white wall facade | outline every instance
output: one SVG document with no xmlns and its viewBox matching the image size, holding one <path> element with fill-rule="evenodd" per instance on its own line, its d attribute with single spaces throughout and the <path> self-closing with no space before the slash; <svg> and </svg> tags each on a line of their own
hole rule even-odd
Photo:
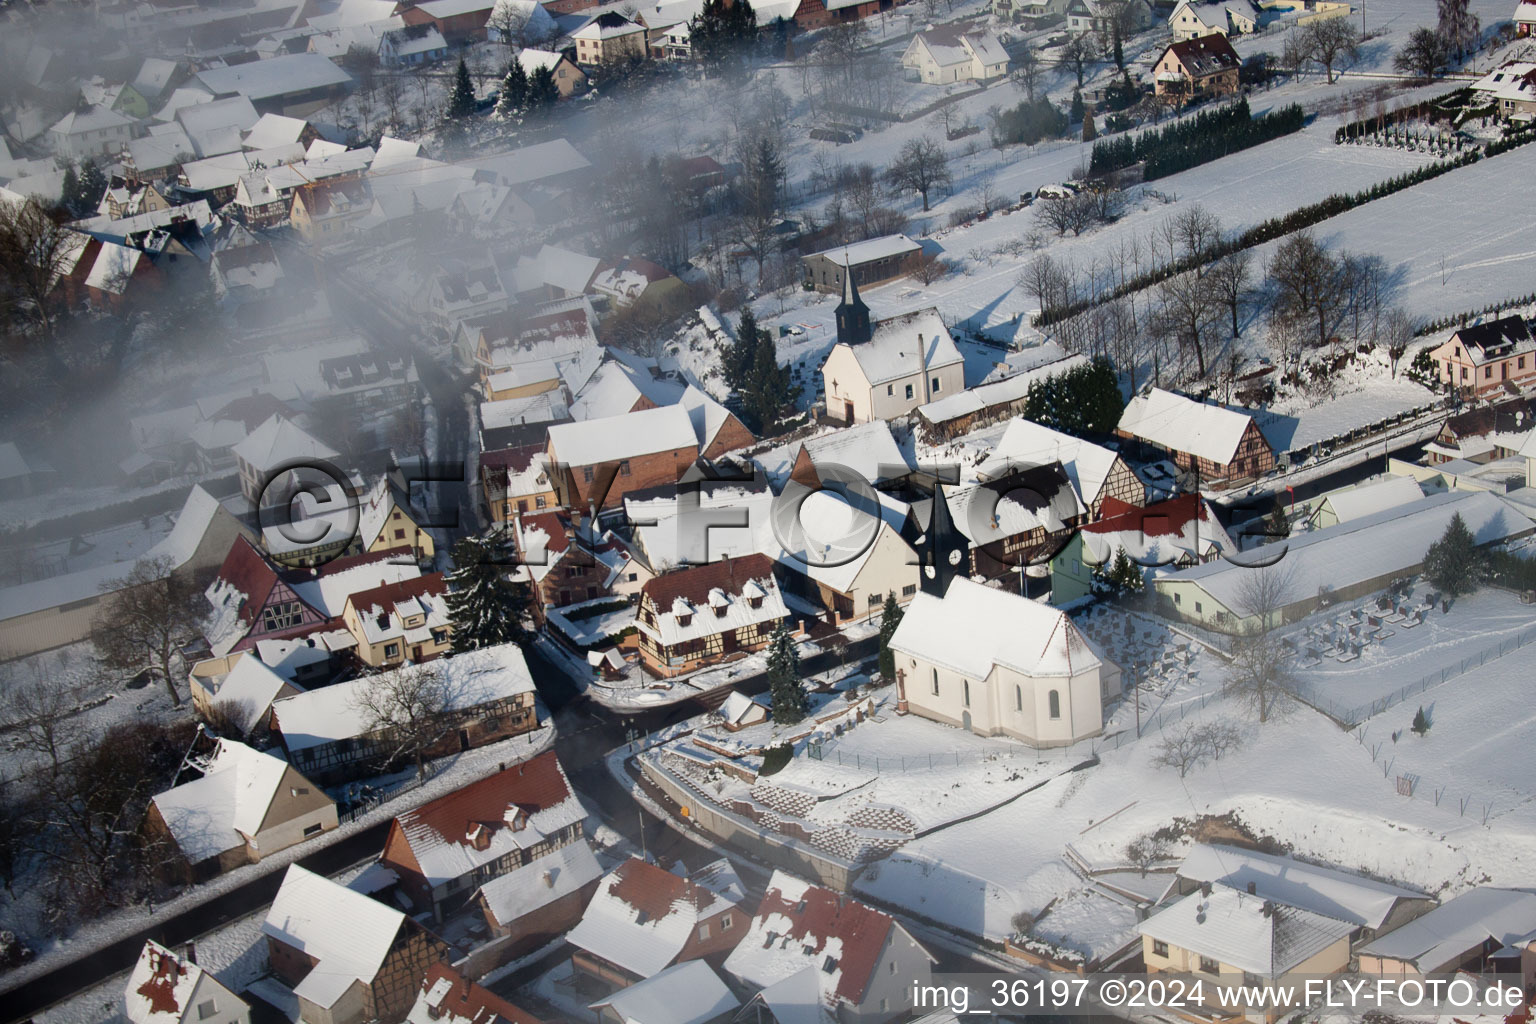
<svg viewBox="0 0 1536 1024">
<path fill-rule="evenodd" d="M 897 654 L 897 667 L 905 671 L 904 692 L 910 712 L 947 724 L 958 726 L 984 736 L 1006 735 L 1038 747 L 1064 746 L 1101 733 L 1103 709 L 1099 667 L 1070 676 L 1032 677 L 994 664 L 986 679 L 972 679 L 950 669 L 910 655 Z"/>
</svg>

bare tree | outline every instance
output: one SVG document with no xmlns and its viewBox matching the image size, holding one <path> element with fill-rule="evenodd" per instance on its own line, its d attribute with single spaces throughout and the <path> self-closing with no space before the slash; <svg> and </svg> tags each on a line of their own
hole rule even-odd
<svg viewBox="0 0 1536 1024">
<path fill-rule="evenodd" d="M 1327 344 L 1336 319 L 1343 307 L 1347 294 L 1337 260 L 1306 230 L 1288 236 L 1277 246 L 1268 269 L 1268 275 L 1275 294 L 1275 308 L 1281 317 L 1307 318 L 1314 323 L 1316 343 L 1320 346 Z"/>
<path fill-rule="evenodd" d="M 948 166 L 948 159 L 941 145 L 930 138 L 915 138 L 905 143 L 886 174 L 893 188 L 903 191 L 915 191 L 921 196 L 923 212 L 928 212 L 931 192 L 949 188 L 952 179 Z"/>
<path fill-rule="evenodd" d="M 19 202 L 0 198 L 0 301 L 24 322 L 30 324 L 47 341 L 56 336 L 57 319 L 52 298 L 53 289 L 61 277 L 67 274 L 88 238 L 65 228 L 61 219 L 32 197 Z M 50 358 L 57 361 L 59 357 L 51 353 Z"/>
<path fill-rule="evenodd" d="M 355 709 L 364 716 L 369 734 L 381 741 L 386 763 L 396 763 L 408 758 L 415 764 L 418 778 L 425 779 L 427 752 L 447 735 L 451 727 L 452 695 L 447 677 L 435 664 L 407 666 L 371 677 L 354 695 Z"/>
<path fill-rule="evenodd" d="M 1068 275 L 1052 256 L 1046 253 L 1036 255 L 1024 268 L 1019 279 L 1020 285 L 1037 300 L 1042 311 L 1056 305 L 1065 287 L 1066 280 Z"/>
<path fill-rule="evenodd" d="M 1194 203 L 1183 209 L 1172 218 L 1173 237 L 1177 240 L 1183 258 L 1203 273 L 1199 265 L 1221 239 L 1221 227 L 1219 219 L 1200 204 Z"/>
<path fill-rule="evenodd" d="M 60 771 L 61 762 L 80 734 L 80 724 L 77 715 L 80 696 L 78 688 L 50 678 L 39 672 L 33 680 L 8 691 L 7 696 L 15 741 L 19 747 L 47 759 L 51 773 L 56 774 Z"/>
<path fill-rule="evenodd" d="M 1099 49 L 1093 36 L 1087 33 L 1070 36 L 1060 51 L 1060 63 L 1073 70 L 1079 90 L 1083 87 L 1088 68 L 1099 56 Z"/>
<path fill-rule="evenodd" d="M 494 37 L 514 52 L 546 41 L 540 34 L 530 28 L 533 8 L 498 1 L 487 22 L 488 35 Z"/>
<path fill-rule="evenodd" d="M 1201 724 L 1186 723 L 1170 732 L 1159 745 L 1152 762 L 1156 766 L 1176 769 L 1180 778 L 1186 777 L 1189 772 L 1217 760 L 1240 745 L 1242 737 L 1241 730 L 1233 723 L 1218 720 Z"/>
<path fill-rule="evenodd" d="M 1077 237 L 1095 222 L 1097 204 L 1092 194 L 1057 192 L 1040 198 L 1037 203 L 1040 218 L 1060 235 L 1070 230 Z"/>
<path fill-rule="evenodd" d="M 1315 21 L 1301 27 L 1299 31 L 1298 45 L 1306 58 L 1324 67 L 1328 84 L 1333 83 L 1334 68 L 1341 63 L 1356 61 L 1359 56 L 1360 32 L 1348 17 L 1336 17 L 1320 21 Z"/>
<path fill-rule="evenodd" d="M 1150 868 L 1167 858 L 1171 847 L 1168 840 L 1150 833 L 1141 836 L 1127 844 L 1126 855 L 1131 864 L 1139 869 L 1143 878 Z"/>
<path fill-rule="evenodd" d="M 1393 307 L 1384 314 L 1381 341 L 1386 347 L 1391 360 L 1392 372 L 1395 377 L 1400 362 L 1417 333 L 1417 326 L 1412 317 L 1399 307 Z"/>
<path fill-rule="evenodd" d="M 1461 61 L 1469 50 L 1475 50 L 1481 33 L 1480 18 L 1470 10 L 1469 0 L 1437 0 L 1437 27 L 1440 35 L 1454 52 L 1457 62 Z"/>
<path fill-rule="evenodd" d="M 988 169 L 977 176 L 975 190 L 977 201 L 981 208 L 983 216 L 988 216 L 1001 205 L 1001 198 L 996 186 L 996 173 Z"/>
<path fill-rule="evenodd" d="M 162 557 L 138 561 L 128 575 L 103 583 L 104 605 L 93 625 L 92 641 L 102 661 L 112 669 L 127 672 L 146 670 L 160 677 L 176 707 L 182 700 L 175 681 L 180 647 L 197 635 L 203 611 L 201 595 L 185 574 L 176 570 L 168 558 Z"/>
<path fill-rule="evenodd" d="M 1253 259 L 1251 251 L 1246 249 L 1238 249 L 1220 258 L 1211 265 L 1208 275 L 1213 287 L 1229 310 L 1231 318 L 1231 330 L 1233 338 L 1240 337 L 1240 310 L 1251 289 Z"/>
<path fill-rule="evenodd" d="M 1027 101 L 1034 103 L 1036 88 L 1043 69 L 1037 53 L 1032 47 L 1026 44 L 1014 56 L 1009 77 L 1021 88 L 1025 90 Z"/>
<path fill-rule="evenodd" d="M 1281 699 L 1293 689 L 1292 655 L 1279 636 L 1278 627 L 1283 624 L 1285 611 L 1298 597 L 1293 564 L 1283 559 L 1271 565 L 1246 569 L 1239 582 L 1235 612 L 1242 617 L 1233 641 L 1232 661 L 1228 668 L 1226 691 L 1249 704 L 1262 724 L 1274 715 Z"/>
<path fill-rule="evenodd" d="M 1204 378 L 1207 371 L 1204 337 L 1220 314 L 1221 298 L 1211 282 L 1191 270 L 1163 280 L 1157 287 L 1157 326 L 1162 334 L 1177 341 L 1181 347 L 1188 347 L 1196 357 L 1198 377 Z"/>
</svg>

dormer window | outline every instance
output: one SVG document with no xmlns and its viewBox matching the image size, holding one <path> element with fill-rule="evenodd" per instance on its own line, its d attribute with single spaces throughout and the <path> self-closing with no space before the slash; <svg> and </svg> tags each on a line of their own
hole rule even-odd
<svg viewBox="0 0 1536 1024">
<path fill-rule="evenodd" d="M 748 598 L 749 607 L 753 609 L 760 609 L 763 604 L 763 598 L 760 596 L 753 596 Z"/>
<path fill-rule="evenodd" d="M 681 613 L 676 615 L 676 622 L 679 627 L 685 627 L 690 625 L 693 617 L 691 613 Z"/>
</svg>

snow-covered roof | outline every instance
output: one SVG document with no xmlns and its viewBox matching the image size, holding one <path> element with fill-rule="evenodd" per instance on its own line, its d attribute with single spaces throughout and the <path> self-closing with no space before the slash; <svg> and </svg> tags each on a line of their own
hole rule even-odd
<svg viewBox="0 0 1536 1024">
<path fill-rule="evenodd" d="M 1118 425 L 1119 430 L 1167 449 L 1191 454 L 1221 465 L 1229 463 L 1235 455 L 1241 440 L 1252 419 L 1248 415 L 1218 406 L 1198 402 L 1159 388 L 1153 388 L 1147 394 L 1134 396 L 1126 406 Z"/>
<path fill-rule="evenodd" d="M 602 879 L 580 922 L 566 937 L 570 943 L 643 978 L 651 977 L 672 963 L 692 938 L 698 922 L 734 905 L 731 901 L 694 882 L 680 877 L 634 856 Z"/>
<path fill-rule="evenodd" d="M 1455 965 L 1470 950 L 1481 949 L 1488 940 L 1507 947 L 1520 945 L 1536 939 L 1536 892 L 1524 889 L 1509 889 L 1481 886 L 1462 894 L 1361 947 L 1358 954 L 1404 961 L 1416 965 L 1422 974 L 1438 973 Z"/>
<path fill-rule="evenodd" d="M 774 540 L 769 551 L 785 567 L 839 592 L 848 593 L 887 535 L 893 535 L 903 547 L 907 543 L 900 536 L 910 513 L 910 505 L 882 492 L 874 492 L 875 504 L 871 504 L 867 495 L 828 489 L 814 491 L 797 482 L 791 482 L 782 493 L 785 506 L 794 510 L 794 518 L 774 517 Z M 912 580 L 916 580 L 916 560 L 908 554 Z"/>
<path fill-rule="evenodd" d="M 51 127 L 50 131 L 63 135 L 80 134 L 129 126 L 134 123 L 132 119 L 105 106 L 98 106 L 68 113 Z"/>
<path fill-rule="evenodd" d="M 1209 503 L 1198 494 L 1186 494 L 1145 507 L 1129 506 L 1112 497 L 1106 498 L 1102 518 L 1080 528 L 1085 560 L 1095 564 L 1103 564 L 1114 559 L 1118 551 L 1124 550 L 1129 558 L 1143 566 L 1157 566 L 1188 560 L 1201 560 L 1238 549 L 1211 510 Z"/>
<path fill-rule="evenodd" d="M 150 57 L 144 60 L 131 83 L 136 91 L 148 101 L 152 102 L 162 93 L 177 70 L 177 63 L 170 60 Z"/>
<path fill-rule="evenodd" d="M 195 864 L 245 844 L 247 838 L 256 835 L 289 765 L 276 757 L 231 740 L 221 739 L 205 776 L 156 795 L 152 800 L 188 863 Z"/>
<path fill-rule="evenodd" d="M 371 983 L 380 970 L 405 919 L 399 911 L 293 863 L 289 868 L 261 927 L 262 933 L 319 961 L 294 990 L 294 994 L 322 1007 L 331 1007 L 353 982 Z"/>
<path fill-rule="evenodd" d="M 285 462 L 297 459 L 333 460 L 339 457 L 338 453 L 311 436 L 281 414 L 274 414 L 233 448 L 233 453 L 259 472 L 265 472 Z"/>
<path fill-rule="evenodd" d="M 655 606 L 655 624 L 641 619 L 635 625 L 643 633 L 668 646 L 701 639 L 755 625 L 765 625 L 786 618 L 789 614 L 767 556 L 756 554 L 691 567 L 651 579 L 642 587 L 643 598 Z"/>
<path fill-rule="evenodd" d="M 109 241 L 102 241 L 101 247 L 86 279 L 86 286 L 117 295 L 123 294 L 145 255 L 141 250 Z"/>
<path fill-rule="evenodd" d="M 778 869 L 770 879 L 762 901 L 745 937 L 724 962 L 724 970 L 749 987 L 766 988 L 807 970 L 815 972 L 823 1006 L 833 1009 L 840 1004 L 860 1006 L 893 930 L 902 928 L 889 915 L 821 886 L 812 885 Z"/>
<path fill-rule="evenodd" d="M 303 119 L 272 113 L 262 115 L 245 133 L 242 143 L 245 149 L 254 150 L 265 149 L 288 144 L 300 143 L 302 134 L 309 124 Z"/>
<path fill-rule="evenodd" d="M 602 1019 L 615 1019 L 622 1024 L 704 1024 L 736 1009 L 741 1004 L 718 976 L 703 960 L 690 960 L 675 965 L 589 1005 L 593 1010 L 606 1011 Z"/>
<path fill-rule="evenodd" d="M 527 914 L 579 890 L 602 876 L 603 870 L 587 841 L 581 839 L 555 849 L 510 872 L 498 876 L 482 885 L 480 893 L 490 917 L 498 924 L 508 926 Z"/>
<path fill-rule="evenodd" d="M 1007 471 L 1010 465 L 1042 465 L 1054 462 L 1060 463 L 1085 503 L 1091 505 L 1099 495 L 1119 455 L 1112 450 L 1026 419 L 1019 417 L 1011 421 L 989 457 L 979 468 L 980 475 L 988 479 Z"/>
<path fill-rule="evenodd" d="M 1208 896 L 1198 891 L 1179 900 L 1140 923 L 1140 933 L 1264 978 L 1279 977 L 1353 933 L 1354 924 L 1217 884 Z"/>
<path fill-rule="evenodd" d="M 586 466 L 635 458 L 645 455 L 683 449 L 696 449 L 698 441 L 688 409 L 677 404 L 614 416 L 551 426 L 548 430 L 549 443 L 555 458 L 570 466 Z"/>
<path fill-rule="evenodd" d="M 678 403 L 688 411 L 701 451 L 707 450 L 713 443 L 721 430 L 732 418 L 732 413 L 700 388 L 689 383 Z"/>
<path fill-rule="evenodd" d="M 205 158 L 253 147 L 244 147 L 242 140 L 245 132 L 257 124 L 261 117 L 247 96 L 234 96 L 206 103 L 189 106 L 179 110 L 175 118 L 192 141 L 198 157 Z"/>
<path fill-rule="evenodd" d="M 893 234 L 825 250 L 815 254 L 843 267 L 855 266 L 881 259 L 901 256 L 922 249 L 920 244 L 904 234 Z"/>
<path fill-rule="evenodd" d="M 458 654 L 452 658 L 423 665 L 407 665 L 376 676 L 339 683 L 274 702 L 273 709 L 286 749 L 301 750 L 366 734 L 372 726 L 368 713 L 360 707 L 358 699 L 363 690 L 394 673 L 441 672 L 448 692 L 448 710 L 460 711 L 534 691 L 534 685 L 521 650 L 513 643 Z"/>
<path fill-rule="evenodd" d="M 1020 464 L 1011 471 L 984 482 L 969 482 L 946 491 L 952 519 L 957 529 L 973 544 L 986 544 L 1042 530 L 1049 534 L 1059 534 L 1084 517 L 1088 510 L 1067 473 L 1057 462 L 1043 464 Z"/>
<path fill-rule="evenodd" d="M 237 1009 L 246 1005 L 211 974 L 195 963 L 185 959 L 153 940 L 147 940 L 124 989 L 125 1015 L 131 1024 L 170 1024 L 193 1019 L 194 1001 L 203 1002 L 211 996 L 221 1017 L 232 1017 Z"/>
<path fill-rule="evenodd" d="M 766 720 L 767 712 L 764 707 L 742 692 L 733 690 L 717 710 L 717 714 L 728 724 L 738 724 Z"/>
<path fill-rule="evenodd" d="M 518 55 L 518 60 L 525 72 L 530 75 L 536 71 L 547 69 L 551 70 L 564 58 L 562 53 L 538 49 L 522 49 Z M 543 11 L 542 6 L 534 4 L 535 9 Z"/>
<path fill-rule="evenodd" d="M 518 425 L 548 423 L 569 418 L 570 409 L 557 389 L 535 395 L 480 403 L 480 426 L 487 431 Z"/>
<path fill-rule="evenodd" d="M 1432 898 L 1425 893 L 1339 870 L 1300 862 L 1288 856 L 1276 856 L 1219 844 L 1200 844 L 1193 847 L 1178 870 L 1178 876 L 1192 881 L 1218 883 L 1239 891 L 1252 884 L 1258 896 L 1373 929 L 1379 929 L 1401 900 L 1428 900 Z"/>
<path fill-rule="evenodd" d="M 1324 500 L 1340 522 L 1345 522 L 1419 500 L 1425 495 L 1418 482 L 1413 477 L 1391 477 L 1386 479 L 1329 494 Z"/>
<path fill-rule="evenodd" d="M 935 306 L 880 320 L 874 327 L 870 341 L 849 346 L 870 386 L 957 364 L 963 364 L 963 358 Z"/>
<path fill-rule="evenodd" d="M 590 167 L 591 163 L 566 139 L 560 138 L 499 153 L 473 158 L 461 163 L 478 169 L 491 171 L 498 176 L 500 184 L 512 186 L 534 182 Z"/>
<path fill-rule="evenodd" d="M 132 562 L 107 562 L 81 571 L 30 582 L 0 591 L 0 621 L 72 602 L 93 600 L 102 594 L 105 585 L 132 572 Z M 146 561 L 166 560 L 173 569 L 185 565 L 193 556 L 215 517 L 222 516 L 235 523 L 234 517 L 199 485 L 194 484 L 170 533 L 141 556 Z"/>
<path fill-rule="evenodd" d="M 552 751 L 511 766 L 398 816 L 395 824 L 415 858 L 420 875 L 433 887 L 467 875 L 516 851 L 525 851 L 538 847 L 584 819 L 587 813 L 572 789 L 557 756 Z"/>
<path fill-rule="evenodd" d="M 1052 377 L 1089 362 L 1085 355 L 1073 354 L 1026 370 L 1005 378 L 956 392 L 920 407 L 918 412 L 931 423 L 940 424 L 993 407 L 1022 400 L 1033 382 Z"/>
<path fill-rule="evenodd" d="M 997 664 L 1031 677 L 1071 676 L 1097 668 L 1102 664 L 1065 612 L 958 576 L 951 581 L 943 599 L 919 592 L 910 604 L 889 644 L 893 649 L 954 670 L 972 679 L 986 679 Z"/>
<path fill-rule="evenodd" d="M 213 691 L 213 700 L 234 719 L 234 723 L 246 733 L 264 718 L 271 704 L 288 685 L 300 690 L 255 655 L 248 654 L 239 658 L 235 665 Z"/>
<path fill-rule="evenodd" d="M 33 471 L 21 454 L 14 442 L 2 442 L 0 446 L 0 480 L 9 480 L 29 476 Z"/>
<path fill-rule="evenodd" d="M 1387 577 L 1420 564 L 1429 546 L 1443 535 L 1452 517 L 1459 513 L 1478 545 L 1489 544 L 1531 531 L 1533 521 L 1506 500 L 1486 491 L 1449 491 L 1285 540 L 1284 558 L 1277 564 L 1285 579 L 1286 605 L 1317 596 L 1321 588 L 1343 589 L 1370 580 Z M 1188 582 L 1195 584 L 1235 614 L 1245 615 L 1245 580 L 1255 569 L 1223 559 L 1162 576 L 1156 583 Z M 1264 558 L 1262 547 L 1251 553 L 1256 564 Z"/>
<path fill-rule="evenodd" d="M 465 977 L 459 970 L 440 960 L 427 967 L 415 1002 L 406 1015 L 405 1024 L 542 1024 L 538 1019 Z"/>
<path fill-rule="evenodd" d="M 593 18 L 584 26 L 571 34 L 571 38 L 577 40 L 607 40 L 646 31 L 644 26 L 640 25 L 616 11 L 607 11 Z"/>
<path fill-rule="evenodd" d="M 891 432 L 889 424 L 882 419 L 837 430 L 808 439 L 801 444 L 814 466 L 821 468 L 836 465 L 852 470 L 860 479 L 872 483 L 899 479 L 911 472 L 911 463 Z M 782 480 L 770 471 L 769 476 L 782 484 Z"/>
<path fill-rule="evenodd" d="M 197 79 L 215 94 L 242 94 L 253 101 L 351 83 L 351 76 L 323 55 L 301 52 L 242 64 L 209 69 L 198 73 Z"/>
</svg>

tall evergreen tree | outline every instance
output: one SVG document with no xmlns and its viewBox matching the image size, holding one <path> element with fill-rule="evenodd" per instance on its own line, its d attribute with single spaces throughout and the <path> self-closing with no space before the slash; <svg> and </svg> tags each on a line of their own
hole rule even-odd
<svg viewBox="0 0 1536 1024">
<path fill-rule="evenodd" d="M 1097 130 L 1095 125 L 1093 109 L 1090 107 L 1085 110 L 1083 121 L 1082 141 L 1087 142 L 1094 141 L 1098 136 Z"/>
<path fill-rule="evenodd" d="M 1070 108 L 1070 122 L 1081 122 L 1085 116 L 1086 110 L 1080 88 L 1074 88 Z"/>
<path fill-rule="evenodd" d="M 757 37 L 757 21 L 755 12 L 748 0 L 706 0 L 700 11 L 689 23 L 690 45 L 694 58 L 709 71 L 734 73 L 742 69 L 744 56 Z"/>
<path fill-rule="evenodd" d="M 783 620 L 772 633 L 768 649 L 767 662 L 773 721 L 783 725 L 793 725 L 803 720 L 808 710 L 808 697 L 801 683 L 798 651 Z"/>
<path fill-rule="evenodd" d="M 744 409 L 753 428 L 760 434 L 770 433 L 780 422 L 782 410 L 797 397 L 798 389 L 793 385 L 789 368 L 778 363 L 776 345 L 770 333 L 760 329 L 747 392 L 744 397 Z"/>
<path fill-rule="evenodd" d="M 548 67 L 542 67 L 535 70 L 528 80 L 528 110 L 534 113 L 548 112 L 559 99 L 559 92 L 553 76 L 553 70 Z"/>
<path fill-rule="evenodd" d="M 457 543 L 451 551 L 455 567 L 448 577 L 449 591 L 446 598 L 452 627 L 452 646 L 456 653 L 512 642 L 521 642 L 527 638 L 523 620 L 528 603 L 527 585 L 510 580 L 503 557 L 506 545 L 494 538 L 469 536 Z"/>
<path fill-rule="evenodd" d="M 734 390 L 745 391 L 749 381 L 754 363 L 761 331 L 750 305 L 744 304 L 740 315 L 737 339 L 723 355 L 723 369 L 727 384 Z"/>
<path fill-rule="evenodd" d="M 1431 545 L 1426 554 L 1423 565 L 1425 574 L 1431 583 L 1448 597 L 1455 598 L 1474 592 L 1487 578 L 1488 560 L 1484 551 L 1479 547 L 1459 512 L 1454 514 L 1442 537 Z"/>
<path fill-rule="evenodd" d="M 889 645 L 892 638 L 904 614 L 893 592 L 887 594 L 882 610 L 882 616 L 879 637 L 879 664 L 882 680 L 887 683 L 895 681 L 895 656 Z"/>
<path fill-rule="evenodd" d="M 94 213 L 106 192 L 109 182 L 101 169 L 93 160 L 87 159 L 81 165 L 78 184 L 79 192 L 79 206 L 83 216 L 88 216 Z"/>
<path fill-rule="evenodd" d="M 77 208 L 80 196 L 79 177 L 72 161 L 66 164 L 62 184 L 59 202 L 75 216 L 81 216 L 84 212 Z"/>
<path fill-rule="evenodd" d="M 467 118 L 475 112 L 475 94 L 469 71 L 462 56 L 458 63 L 444 115 L 450 120 L 459 121 Z"/>
<path fill-rule="evenodd" d="M 527 103 L 529 87 L 529 79 L 519 59 L 514 56 L 503 79 L 495 112 L 498 118 L 505 119 L 514 117 L 525 109 Z"/>
</svg>

